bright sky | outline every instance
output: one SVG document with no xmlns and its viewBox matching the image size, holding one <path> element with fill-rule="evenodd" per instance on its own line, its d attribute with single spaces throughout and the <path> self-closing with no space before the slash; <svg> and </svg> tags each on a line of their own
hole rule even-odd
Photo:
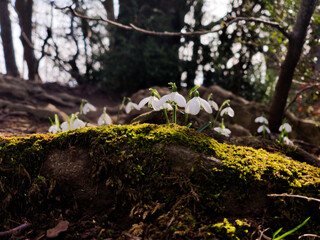
<svg viewBox="0 0 320 240">
<path fill-rule="evenodd" d="M 206 24 L 211 21 L 216 20 L 224 16 L 229 8 L 229 4 L 230 0 L 204 0 L 204 9 L 205 14 L 203 20 L 203 24 Z M 19 38 L 20 36 L 20 29 L 18 23 L 18 18 L 13 8 L 11 6 L 11 14 L 13 33 L 14 44 L 16 55 L 16 61 L 21 74 L 23 72 L 23 77 L 27 79 L 27 67 L 25 62 L 23 62 L 23 50 L 22 45 Z M 34 20 L 43 27 L 49 24 L 50 19 L 45 16 L 50 16 L 49 0 L 35 0 L 34 16 Z M 44 59 L 40 63 L 40 74 L 43 80 L 53 81 L 56 79 L 49 79 L 51 75 L 52 78 L 62 77 L 61 73 Z M 1 38 L 0 39 L 0 73 L 6 73 L 5 68 Z M 57 5 L 62 7 L 70 4 L 71 0 L 54 0 Z M 118 15 L 119 8 L 119 4 L 118 0 L 114 0 L 115 10 L 115 14 Z M 53 23 L 59 24 L 59 26 L 54 26 L 58 28 L 62 27 L 70 22 L 56 21 Z M 70 47 L 67 43 L 64 47 L 69 50 L 72 49 L 72 43 L 69 43 Z M 43 42 L 35 42 L 35 46 L 39 48 Z M 206 37 L 202 37 L 202 41 L 206 43 L 206 39 L 211 36 Z M 97 14 L 95 10 L 92 15 Z M 103 15 L 103 12 L 99 13 Z M 95 5 L 100 4 L 99 2 Z M 97 9 L 101 9 L 101 5 L 100 8 Z"/>
</svg>

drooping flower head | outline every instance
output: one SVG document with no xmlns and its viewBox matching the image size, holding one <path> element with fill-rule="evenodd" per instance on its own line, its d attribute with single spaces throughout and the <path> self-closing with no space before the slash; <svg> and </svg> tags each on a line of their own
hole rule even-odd
<svg viewBox="0 0 320 240">
<path fill-rule="evenodd" d="M 85 115 L 90 111 L 95 111 L 97 110 L 96 107 L 91 104 L 86 100 L 83 99 L 80 106 L 80 114 L 84 114 Z"/>
<path fill-rule="evenodd" d="M 106 112 L 106 107 L 103 108 L 103 112 L 102 114 L 99 118 L 98 121 L 98 125 L 101 126 L 108 125 L 112 124 L 112 120 L 108 114 Z"/>
<path fill-rule="evenodd" d="M 61 131 L 60 127 L 60 123 L 59 118 L 57 114 L 55 114 L 55 121 L 53 122 L 49 116 L 50 123 L 51 121 L 51 126 L 49 127 L 48 132 L 52 133 L 56 133 Z"/>
<path fill-rule="evenodd" d="M 76 128 L 81 128 L 85 127 L 86 123 L 79 119 L 78 117 L 78 113 L 74 114 L 71 114 L 68 119 L 68 120 L 62 123 L 61 126 L 61 131 L 63 132 L 69 130 L 78 129 Z"/>
<path fill-rule="evenodd" d="M 261 133 L 265 131 L 269 134 L 271 133 L 270 129 L 264 124 L 260 126 L 257 130 L 258 133 Z"/>
<path fill-rule="evenodd" d="M 141 108 L 147 104 L 148 104 L 148 107 L 152 108 L 157 111 L 161 109 L 159 108 L 162 106 L 158 106 L 159 99 L 158 96 L 160 96 L 157 90 L 155 89 L 150 88 L 149 90 L 151 91 L 151 96 L 144 98 L 139 102 L 138 107 Z"/>
<path fill-rule="evenodd" d="M 137 104 L 132 102 L 130 98 L 126 98 L 128 99 L 128 102 L 125 108 L 125 112 L 128 114 L 132 111 L 130 110 L 137 109 L 135 110 L 140 110 L 140 108 Z"/>
<path fill-rule="evenodd" d="M 229 137 L 231 133 L 231 129 L 230 131 L 229 129 L 225 127 L 223 119 L 222 120 L 222 121 L 219 127 L 215 127 L 214 130 L 215 131 L 227 137 Z"/>
<path fill-rule="evenodd" d="M 282 132 L 286 131 L 288 133 L 292 131 L 292 127 L 287 123 L 282 124 L 279 128 L 279 131 Z"/>
<path fill-rule="evenodd" d="M 257 117 L 255 120 L 256 123 L 260 123 L 268 125 L 266 124 L 268 124 L 268 120 L 263 116 L 259 116 L 261 117 Z"/>
<path fill-rule="evenodd" d="M 227 115 L 231 117 L 234 117 L 234 110 L 229 106 L 225 108 L 221 111 L 220 116 L 223 117 L 225 115 Z"/>
<path fill-rule="evenodd" d="M 176 105 L 180 107 L 185 107 L 186 105 L 186 101 L 184 97 L 180 94 L 177 92 L 177 88 L 175 83 L 169 83 L 169 86 L 170 84 L 172 88 L 172 92 L 169 94 L 163 96 L 156 105 L 156 108 L 161 108 L 159 107 L 163 105 L 166 103 L 168 103 L 172 105 Z"/>
<path fill-rule="evenodd" d="M 212 99 L 212 93 L 210 93 L 208 97 L 208 102 L 212 108 L 216 111 L 220 110 L 219 109 L 218 104 L 214 101 Z"/>
<path fill-rule="evenodd" d="M 185 112 L 189 114 L 196 115 L 199 113 L 201 108 L 203 108 L 206 112 L 211 113 L 212 113 L 212 110 L 210 104 L 205 100 L 199 97 L 199 92 L 197 91 L 195 91 L 194 96 L 186 105 L 185 110 Z"/>
</svg>

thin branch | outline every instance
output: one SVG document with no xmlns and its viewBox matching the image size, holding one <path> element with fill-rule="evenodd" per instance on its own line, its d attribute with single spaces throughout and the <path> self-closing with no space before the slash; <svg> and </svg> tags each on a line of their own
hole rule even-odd
<svg viewBox="0 0 320 240">
<path fill-rule="evenodd" d="M 290 32 L 289 34 L 279 23 L 256 18 L 248 18 L 242 17 L 238 17 L 233 19 L 229 22 L 228 21 L 228 26 L 233 23 L 235 22 L 242 21 L 250 22 L 263 23 L 265 25 L 267 25 L 275 28 L 279 30 L 283 35 L 289 39 L 291 38 Z"/>
<path fill-rule="evenodd" d="M 102 17 L 90 17 L 79 14 L 76 10 L 72 8 L 72 4 L 68 7 L 60 8 L 56 6 L 56 8 L 63 10 L 65 9 L 69 9 L 75 16 L 89 20 L 101 21 L 106 22 L 112 25 L 128 30 L 132 30 L 151 35 L 162 36 L 198 36 L 204 35 L 210 33 L 214 33 L 219 31 L 230 26 L 231 24 L 236 23 L 240 21 L 253 22 L 261 23 L 269 26 L 274 27 L 280 31 L 283 35 L 289 39 L 290 39 L 290 33 L 289 33 L 278 23 L 256 18 L 251 18 L 239 17 L 232 19 L 228 22 L 223 22 L 225 23 L 221 24 L 221 28 L 214 30 L 205 30 L 189 32 L 165 32 L 167 31 L 162 32 L 152 31 L 140 28 L 131 23 L 129 25 L 125 25 Z"/>
<path fill-rule="evenodd" d="M 284 111 L 285 113 L 289 108 L 296 100 L 303 92 L 308 91 L 312 89 L 320 86 L 319 82 L 318 84 L 314 84 L 305 88 L 304 88 L 300 90 L 286 107 Z"/>
<path fill-rule="evenodd" d="M 281 194 L 269 194 L 266 196 L 271 197 L 283 197 L 296 198 L 303 199 L 308 201 L 312 201 L 319 202 L 320 204 L 320 199 L 308 197 L 300 195 L 292 195 L 285 193 Z"/>
<path fill-rule="evenodd" d="M 23 230 L 29 227 L 30 225 L 31 227 L 31 223 L 24 223 L 19 226 L 17 226 L 17 227 L 6 231 L 0 232 L 0 237 L 5 237 L 10 236 L 14 233 L 20 230 Z"/>
<path fill-rule="evenodd" d="M 320 238 L 320 236 L 313 234 L 304 234 L 298 237 L 298 239 L 300 239 L 304 237 L 309 237 L 307 238 L 312 237 L 314 240 L 316 238 Z"/>
</svg>

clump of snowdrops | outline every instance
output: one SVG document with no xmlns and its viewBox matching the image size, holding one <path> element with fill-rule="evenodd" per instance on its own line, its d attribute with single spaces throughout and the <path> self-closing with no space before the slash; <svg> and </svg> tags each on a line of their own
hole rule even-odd
<svg viewBox="0 0 320 240">
<path fill-rule="evenodd" d="M 255 121 L 257 123 L 261 123 L 257 130 L 258 133 L 262 133 L 264 139 L 268 138 L 267 137 L 267 133 L 269 136 L 271 133 L 271 132 L 267 125 L 268 125 L 268 121 L 265 117 L 264 115 L 261 116 L 256 118 Z M 288 142 L 288 133 L 292 131 L 292 127 L 284 120 L 283 124 L 279 127 L 280 136 L 278 141 L 281 143 Z"/>
<path fill-rule="evenodd" d="M 234 112 L 230 105 L 230 100 L 224 101 L 220 107 L 218 105 L 212 98 L 212 94 L 209 95 L 207 100 L 200 97 L 198 90 L 199 86 L 194 86 L 189 92 L 187 101 L 178 91 L 175 83 L 169 83 L 172 92 L 161 97 L 156 89 L 150 89 L 151 95 L 143 99 L 138 103 L 133 103 L 130 98 L 125 97 L 120 106 L 117 118 L 118 123 L 120 112 L 124 109 L 128 115 L 133 109 L 139 110 L 146 105 L 150 108 L 156 111 L 163 111 L 166 119 L 167 124 L 177 122 L 177 110 L 184 111 L 185 117 L 185 125 L 189 127 L 192 125 L 188 121 L 188 114 L 197 115 L 202 110 L 206 111 L 209 115 L 210 121 L 198 129 L 199 133 L 208 127 L 210 127 L 221 134 L 228 137 L 232 132 L 224 125 L 224 120 L 225 116 L 233 117 L 235 113 Z M 88 123 L 81 120 L 81 117 L 91 111 L 96 111 L 96 108 L 86 100 L 82 100 L 80 107 L 80 111 L 69 116 L 68 120 L 60 124 L 58 116 L 56 114 L 54 121 L 50 120 L 52 125 L 49 129 L 49 132 L 54 133 L 85 127 Z M 112 120 L 104 107 L 102 115 L 98 118 L 98 125 L 101 126 L 112 124 Z M 170 121 L 168 117 L 167 111 L 172 111 L 172 120 Z M 216 117 L 214 121 L 212 115 L 213 111 L 217 111 Z M 221 119 L 219 126 L 215 126 L 220 115 Z"/>
</svg>

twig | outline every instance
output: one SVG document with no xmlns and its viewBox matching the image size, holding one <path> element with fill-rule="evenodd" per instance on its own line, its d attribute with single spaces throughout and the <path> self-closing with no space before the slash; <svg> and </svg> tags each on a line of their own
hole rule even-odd
<svg viewBox="0 0 320 240">
<path fill-rule="evenodd" d="M 308 201 L 312 201 L 319 202 L 320 204 L 320 199 L 308 197 L 300 195 L 292 195 L 285 193 L 281 194 L 269 194 L 266 196 L 271 197 L 283 197 L 298 198 L 303 199 Z"/>
<path fill-rule="evenodd" d="M 300 95 L 304 92 L 320 86 L 320 84 L 318 83 L 317 83 L 302 89 L 297 93 L 293 99 L 286 107 L 284 111 L 286 112 L 293 103 L 295 102 L 299 95 Z"/>
<path fill-rule="evenodd" d="M 313 234 L 304 234 L 298 237 L 298 239 L 300 239 L 304 237 L 309 237 L 316 238 L 320 238 L 320 236 Z"/>
<path fill-rule="evenodd" d="M 221 28 L 214 30 L 205 30 L 189 32 L 168 32 L 166 31 L 162 32 L 152 31 L 140 28 L 131 23 L 129 25 L 125 25 L 100 16 L 98 17 L 90 17 L 83 15 L 79 14 L 76 10 L 72 8 L 72 4 L 68 7 L 60 8 L 56 6 L 56 8 L 63 10 L 65 9 L 69 9 L 72 13 L 73 14 L 78 17 L 89 20 L 101 21 L 106 22 L 112 25 L 128 30 L 133 30 L 146 34 L 160 36 L 194 36 L 198 35 L 198 36 L 207 34 L 217 32 L 231 25 L 232 24 L 240 21 L 253 22 L 261 23 L 269 26 L 277 28 L 283 35 L 289 39 L 291 38 L 291 35 L 278 23 L 256 18 L 250 18 L 240 17 L 234 18 L 229 21 L 224 23 Z"/>
<path fill-rule="evenodd" d="M 30 225 L 31 227 L 31 223 L 23 223 L 25 224 L 21 224 L 21 225 L 14 228 L 6 231 L 0 232 L 0 237 L 9 236 L 16 232 L 20 230 L 23 230 L 29 227 Z"/>
</svg>

